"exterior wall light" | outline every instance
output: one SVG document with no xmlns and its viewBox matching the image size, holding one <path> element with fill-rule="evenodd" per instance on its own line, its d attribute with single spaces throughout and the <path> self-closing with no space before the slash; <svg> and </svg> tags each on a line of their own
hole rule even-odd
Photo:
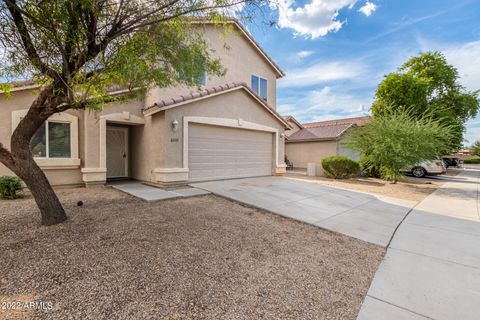
<svg viewBox="0 0 480 320">
<path fill-rule="evenodd" d="M 285 137 L 285 133 L 282 132 L 280 135 L 280 136 L 283 140 Z"/>
<path fill-rule="evenodd" d="M 176 132 L 178 128 L 179 123 L 176 119 L 174 120 L 173 120 L 171 124 L 172 125 L 172 129 L 175 133 Z"/>
</svg>

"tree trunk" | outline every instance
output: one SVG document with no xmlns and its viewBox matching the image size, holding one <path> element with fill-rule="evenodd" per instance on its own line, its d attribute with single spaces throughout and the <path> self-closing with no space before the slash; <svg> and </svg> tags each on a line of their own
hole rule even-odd
<svg viewBox="0 0 480 320">
<path fill-rule="evenodd" d="M 395 173 L 394 172 L 393 177 L 392 184 L 396 184 L 397 182 L 397 174 Z"/>
<path fill-rule="evenodd" d="M 15 153 L 11 155 L 15 161 L 15 165 L 10 169 L 18 176 L 22 179 L 32 194 L 41 213 L 41 223 L 48 226 L 60 223 L 66 220 L 67 218 L 66 214 L 58 198 L 44 173 L 36 163 L 32 157 L 28 159 L 19 159 L 15 157 Z"/>
<path fill-rule="evenodd" d="M 32 137 L 38 129 L 54 112 L 55 108 L 58 103 L 50 105 L 48 109 L 44 107 L 40 107 L 47 99 L 52 92 L 53 86 L 49 85 L 39 95 L 30 108 L 26 115 L 22 119 L 13 133 L 11 139 L 11 151 L 7 151 L 0 142 L 0 161 L 20 178 L 22 179 L 31 192 L 41 213 L 41 223 L 44 225 L 53 225 L 64 221 L 68 218 L 59 200 L 44 173 L 36 163 L 30 150 L 30 141 Z"/>
</svg>

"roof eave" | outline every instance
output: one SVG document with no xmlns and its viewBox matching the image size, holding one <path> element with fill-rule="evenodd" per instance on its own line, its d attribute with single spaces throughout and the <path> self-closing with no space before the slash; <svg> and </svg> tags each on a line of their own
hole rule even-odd
<svg viewBox="0 0 480 320">
<path fill-rule="evenodd" d="M 243 89 L 248 93 L 258 102 L 269 112 L 283 124 L 285 129 L 292 129 L 288 122 L 283 119 L 284 118 L 269 106 L 257 95 L 249 88 L 245 84 L 241 84 L 234 87 L 224 90 L 209 94 L 202 95 L 198 97 L 182 101 L 165 106 L 161 106 L 157 104 L 155 104 L 147 108 L 143 112 L 144 116 L 151 116 L 159 112 L 191 103 L 210 98 L 230 92 L 237 90 Z"/>
<path fill-rule="evenodd" d="M 290 140 L 286 139 L 285 143 L 289 143 L 306 142 L 315 142 L 330 141 L 334 141 L 338 140 L 339 137 L 331 137 L 327 138 L 323 138 L 307 139 L 300 139 Z"/>
<path fill-rule="evenodd" d="M 306 128 L 298 121 L 297 121 L 295 117 L 291 116 L 290 115 L 289 119 L 293 120 L 293 121 L 299 128 L 304 129 Z"/>
</svg>

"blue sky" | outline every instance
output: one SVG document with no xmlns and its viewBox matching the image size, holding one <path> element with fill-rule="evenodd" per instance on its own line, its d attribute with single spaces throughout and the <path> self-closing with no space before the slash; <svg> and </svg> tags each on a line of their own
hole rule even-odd
<svg viewBox="0 0 480 320">
<path fill-rule="evenodd" d="M 303 122 L 324 120 L 368 114 L 376 87 L 385 74 L 393 71 L 412 56 L 424 51 L 437 50 L 445 54 L 449 63 L 457 68 L 461 76 L 461 83 L 469 90 L 480 90 L 480 0 L 313 0 L 301 1 L 279 0 L 266 11 L 266 15 L 246 26 L 262 46 L 283 69 L 288 76 L 278 81 L 277 108 L 283 115 L 291 114 Z M 480 138 L 480 116 L 468 122 L 466 138 L 471 143 Z M 264 23 L 270 19 L 278 21 L 278 26 L 269 27 Z"/>
</svg>

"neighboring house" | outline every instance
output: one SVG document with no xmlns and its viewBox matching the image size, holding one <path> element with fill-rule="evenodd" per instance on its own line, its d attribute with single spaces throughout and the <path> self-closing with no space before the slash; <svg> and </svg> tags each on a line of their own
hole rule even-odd
<svg viewBox="0 0 480 320">
<path fill-rule="evenodd" d="M 285 173 L 284 154 L 284 131 L 290 126 L 276 111 L 276 80 L 284 76 L 283 72 L 250 35 L 237 21 L 232 19 L 229 23 L 235 31 L 225 35 L 224 28 L 208 23 L 199 23 L 198 27 L 203 33 L 214 56 L 218 56 L 227 71 L 224 77 L 205 76 L 202 88 L 177 87 L 151 90 L 144 99 L 107 105 L 102 112 L 73 110 L 52 116 L 32 139 L 32 149 L 36 160 L 53 185 L 73 185 L 104 184 L 107 179 L 122 178 L 131 178 L 158 185 L 179 184 L 196 181 L 281 174 Z M 10 100 L 0 92 L 0 141 L 9 146 L 11 134 L 35 97 L 37 86 L 27 82 L 16 87 Z M 13 174 L 0 164 L 0 175 Z"/>
<path fill-rule="evenodd" d="M 286 122 L 290 125 L 290 129 L 285 132 L 285 133 L 287 137 L 304 128 L 305 127 L 292 116 L 290 115 L 283 117 Z"/>
<path fill-rule="evenodd" d="M 296 168 L 306 168 L 308 163 L 318 163 L 325 157 L 337 155 L 345 156 L 354 160 L 359 160 L 359 155 L 353 150 L 346 148 L 342 145 L 342 140 L 348 130 L 354 127 L 364 125 L 371 117 L 358 117 L 356 118 L 351 118 L 301 124 L 294 128 L 291 133 L 286 133 L 287 137 L 285 147 L 285 153 L 288 158 Z M 292 127 L 294 123 L 299 123 L 292 115 L 285 118 Z"/>
</svg>

